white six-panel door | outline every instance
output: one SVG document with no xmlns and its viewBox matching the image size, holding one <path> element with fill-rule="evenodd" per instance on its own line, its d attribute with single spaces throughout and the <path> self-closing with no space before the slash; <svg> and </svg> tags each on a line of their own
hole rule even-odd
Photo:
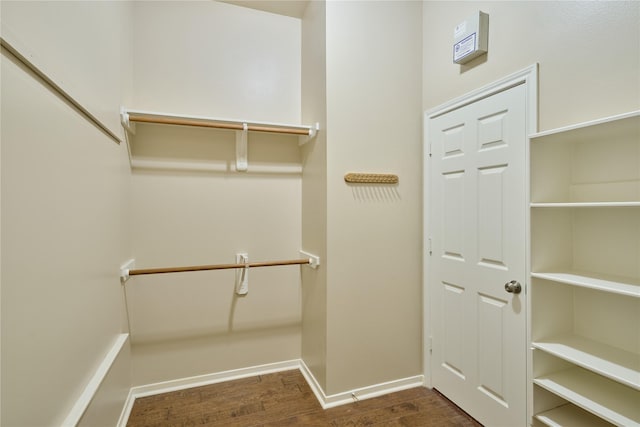
<svg viewBox="0 0 640 427">
<path fill-rule="evenodd" d="M 429 170 L 429 188 L 425 210 L 429 218 L 428 231 L 432 243 L 427 274 L 430 298 L 432 344 L 431 373 L 433 386 L 486 426 L 505 426 L 514 427 L 526 425 L 527 351 L 525 288 L 526 266 L 525 220 L 526 216 L 526 192 L 525 155 L 527 131 L 526 126 L 526 85 L 521 84 L 441 115 L 429 118 L 427 136 L 431 151 Z M 522 291 L 517 293 L 517 283 L 521 284 Z M 510 282 L 510 293 L 504 288 Z"/>
</svg>

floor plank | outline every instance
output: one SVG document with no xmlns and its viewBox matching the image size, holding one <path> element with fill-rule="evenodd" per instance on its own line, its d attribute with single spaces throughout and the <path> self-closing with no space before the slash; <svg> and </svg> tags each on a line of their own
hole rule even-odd
<svg viewBox="0 0 640 427">
<path fill-rule="evenodd" d="M 136 399 L 127 424 L 128 427 L 209 426 L 246 427 L 316 426 L 336 427 L 377 426 L 441 426 L 478 427 L 478 423 L 436 391 L 420 387 L 389 394 L 323 410 L 301 373 L 297 369 L 220 383 Z"/>
</svg>

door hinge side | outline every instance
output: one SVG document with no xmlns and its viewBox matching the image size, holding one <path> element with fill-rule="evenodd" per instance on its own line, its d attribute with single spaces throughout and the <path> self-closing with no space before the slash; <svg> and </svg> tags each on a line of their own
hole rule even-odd
<svg viewBox="0 0 640 427">
<path fill-rule="evenodd" d="M 429 256 L 432 256 L 432 240 L 429 236 L 428 241 L 428 250 Z"/>
</svg>

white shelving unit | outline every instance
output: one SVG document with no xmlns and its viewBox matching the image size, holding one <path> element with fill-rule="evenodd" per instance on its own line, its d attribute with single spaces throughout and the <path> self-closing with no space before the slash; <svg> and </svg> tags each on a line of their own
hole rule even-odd
<svg viewBox="0 0 640 427">
<path fill-rule="evenodd" d="M 602 427 L 606 427 L 611 426 L 611 424 L 576 406 L 572 404 L 566 404 L 536 415 L 536 419 L 545 425 L 552 427 L 581 427 L 585 426 Z"/>
<path fill-rule="evenodd" d="M 640 426 L 640 111 L 537 134 L 530 137 L 531 305 L 531 328 L 533 412 L 532 421 L 534 425 L 563 426 Z"/>
<path fill-rule="evenodd" d="M 640 389 L 640 362 L 636 354 L 573 334 L 565 334 L 534 342 L 533 347 L 541 350 L 611 379 L 636 389 Z"/>
<path fill-rule="evenodd" d="M 531 273 L 533 278 L 548 280 L 580 287 L 593 289 L 635 297 L 640 297 L 640 280 L 625 277 L 609 275 L 601 275 L 591 272 L 584 272 L 567 271 L 561 272 Z"/>
<path fill-rule="evenodd" d="M 570 402 L 574 405 L 594 414 L 603 420 L 619 426 L 637 426 L 640 409 L 637 398 L 625 390 L 625 386 L 603 378 L 586 370 L 575 368 L 554 373 L 534 379 L 534 384 L 546 389 Z"/>
</svg>

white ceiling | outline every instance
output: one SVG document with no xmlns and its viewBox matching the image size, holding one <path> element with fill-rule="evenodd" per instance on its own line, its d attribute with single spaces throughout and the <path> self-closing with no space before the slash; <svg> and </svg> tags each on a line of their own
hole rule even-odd
<svg viewBox="0 0 640 427">
<path fill-rule="evenodd" d="M 220 1 L 236 5 L 273 13 L 298 18 L 302 18 L 305 8 L 310 0 L 220 0 Z"/>
</svg>

